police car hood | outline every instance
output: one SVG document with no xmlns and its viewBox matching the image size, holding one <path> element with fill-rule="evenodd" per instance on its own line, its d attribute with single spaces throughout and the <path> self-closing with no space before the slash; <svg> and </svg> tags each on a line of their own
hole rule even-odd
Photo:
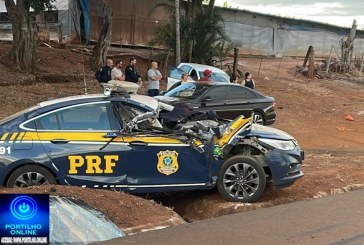
<svg viewBox="0 0 364 245">
<path fill-rule="evenodd" d="M 160 112 L 158 110 L 172 111 L 174 108 L 174 106 L 170 105 L 170 104 L 159 101 L 152 97 L 141 95 L 139 95 L 133 94 L 130 99 L 134 101 L 135 102 L 140 103 L 146 105 L 152 109 L 154 111 Z"/>
<path fill-rule="evenodd" d="M 281 130 L 274 128 L 266 126 L 255 124 L 253 124 L 250 133 L 247 135 L 251 137 L 264 138 L 281 140 L 293 140 L 294 138 L 289 134 Z"/>
<path fill-rule="evenodd" d="M 130 99 L 138 103 L 140 103 L 148 106 L 155 111 L 157 111 L 158 107 L 159 107 L 159 103 L 158 102 L 155 98 L 148 96 L 133 94 L 130 97 Z"/>
</svg>

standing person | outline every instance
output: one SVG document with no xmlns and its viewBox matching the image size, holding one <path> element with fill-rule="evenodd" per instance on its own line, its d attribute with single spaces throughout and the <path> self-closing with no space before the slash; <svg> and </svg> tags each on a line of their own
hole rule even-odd
<svg viewBox="0 0 364 245">
<path fill-rule="evenodd" d="M 118 60 L 116 60 L 115 63 L 114 67 L 111 72 L 111 79 L 114 80 L 125 81 L 125 77 L 122 71 L 121 72 L 122 61 Z"/>
<path fill-rule="evenodd" d="M 152 61 L 151 63 L 151 67 L 148 71 L 147 73 L 148 81 L 148 95 L 152 97 L 157 96 L 159 95 L 159 91 L 160 79 L 163 77 L 158 69 L 158 64 L 156 61 Z"/>
<path fill-rule="evenodd" d="M 108 81 L 112 80 L 111 76 L 111 72 L 113 67 L 113 60 L 109 59 L 107 59 L 106 62 L 105 66 L 104 66 L 98 70 L 95 74 L 96 79 L 102 84 L 104 83 L 108 83 Z"/>
<path fill-rule="evenodd" d="M 167 92 L 179 86 L 180 85 L 189 81 L 188 79 L 189 77 L 188 73 L 183 73 L 181 77 L 181 80 L 175 83 L 169 88 Z"/>
<path fill-rule="evenodd" d="M 234 83 L 234 84 L 238 83 L 238 77 L 236 75 L 232 74 L 230 77 L 230 83 Z"/>
<path fill-rule="evenodd" d="M 131 82 L 133 82 L 139 84 L 140 87 L 141 85 L 141 77 L 135 68 L 136 63 L 136 59 L 135 57 L 131 57 L 130 59 L 130 63 L 125 69 L 125 80 Z"/>
<path fill-rule="evenodd" d="M 198 80 L 201 81 L 211 81 L 210 79 L 212 72 L 211 70 L 207 69 L 205 69 L 203 73 L 204 75 L 204 77 Z"/>
<path fill-rule="evenodd" d="M 240 84 L 243 86 L 250 87 L 248 88 L 254 89 L 255 87 L 255 83 L 253 79 L 252 78 L 252 74 L 248 72 L 246 73 L 245 74 L 245 80 L 242 80 L 244 81 Z"/>
</svg>

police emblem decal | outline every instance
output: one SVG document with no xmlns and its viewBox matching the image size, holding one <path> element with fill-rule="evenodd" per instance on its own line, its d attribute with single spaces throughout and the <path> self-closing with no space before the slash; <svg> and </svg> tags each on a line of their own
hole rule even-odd
<svg viewBox="0 0 364 245">
<path fill-rule="evenodd" d="M 179 153 L 178 153 L 175 151 L 165 150 L 167 151 L 161 151 L 157 154 L 158 158 L 158 161 L 157 168 L 159 172 L 168 176 L 169 175 L 174 173 L 178 171 L 179 165 L 177 160 Z"/>
</svg>

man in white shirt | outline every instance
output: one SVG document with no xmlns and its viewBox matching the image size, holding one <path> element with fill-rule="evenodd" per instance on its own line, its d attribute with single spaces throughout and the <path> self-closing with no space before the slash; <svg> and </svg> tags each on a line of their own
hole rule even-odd
<svg viewBox="0 0 364 245">
<path fill-rule="evenodd" d="M 151 69 L 149 69 L 147 73 L 148 79 L 148 95 L 152 97 L 160 95 L 159 94 L 159 87 L 160 79 L 163 77 L 158 69 L 158 64 L 156 61 L 152 61 L 151 65 Z"/>
<path fill-rule="evenodd" d="M 111 72 L 111 79 L 114 80 L 125 81 L 125 77 L 121 70 L 122 62 L 123 61 L 118 60 L 116 62 L 115 60 L 115 65 Z"/>
</svg>

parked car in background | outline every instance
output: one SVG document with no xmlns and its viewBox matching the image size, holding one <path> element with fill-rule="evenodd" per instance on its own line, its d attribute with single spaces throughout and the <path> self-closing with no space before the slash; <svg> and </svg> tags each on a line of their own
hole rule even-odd
<svg viewBox="0 0 364 245">
<path fill-rule="evenodd" d="M 173 105 L 178 112 L 188 113 L 194 111 L 207 111 L 214 110 L 220 118 L 233 119 L 240 115 L 249 116 L 254 112 L 254 117 L 253 121 L 258 124 L 267 125 L 275 123 L 276 113 L 274 108 L 275 104 L 275 101 L 273 97 L 266 96 L 256 91 L 240 85 L 228 83 L 200 83 L 190 82 L 181 85 L 167 92 L 165 95 L 155 97 L 160 101 Z"/>
<path fill-rule="evenodd" d="M 204 73 L 203 72 L 207 69 L 211 70 L 212 71 L 211 78 L 212 81 L 220 83 L 229 83 L 230 81 L 229 75 L 227 73 L 220 69 L 212 66 L 205 65 L 192 63 L 180 63 L 177 68 L 172 68 L 171 67 L 169 76 L 167 79 L 167 90 L 175 83 L 181 80 L 181 77 L 183 73 L 188 73 L 191 79 L 191 81 L 197 81 L 204 77 Z"/>
</svg>

